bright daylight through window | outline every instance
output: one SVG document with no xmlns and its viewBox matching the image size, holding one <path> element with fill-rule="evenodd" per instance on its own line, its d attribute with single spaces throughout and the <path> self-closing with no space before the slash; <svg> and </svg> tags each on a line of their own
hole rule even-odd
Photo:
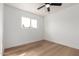
<svg viewBox="0 0 79 59">
<path fill-rule="evenodd" d="M 21 24 L 23 28 L 37 28 L 37 20 L 36 19 L 32 19 L 27 17 L 22 17 L 22 19 Z"/>
<path fill-rule="evenodd" d="M 31 27 L 33 28 L 37 28 L 37 20 L 33 19 L 31 21 Z"/>
</svg>

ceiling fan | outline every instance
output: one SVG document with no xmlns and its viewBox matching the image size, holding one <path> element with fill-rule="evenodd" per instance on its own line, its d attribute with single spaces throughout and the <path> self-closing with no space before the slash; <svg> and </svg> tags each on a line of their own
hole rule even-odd
<svg viewBox="0 0 79 59">
<path fill-rule="evenodd" d="M 50 7 L 53 6 L 61 6 L 63 4 L 61 3 L 44 3 L 44 5 L 43 5 L 36 9 L 38 9 L 38 10 L 44 7 L 46 7 L 48 12 L 50 12 Z"/>
</svg>

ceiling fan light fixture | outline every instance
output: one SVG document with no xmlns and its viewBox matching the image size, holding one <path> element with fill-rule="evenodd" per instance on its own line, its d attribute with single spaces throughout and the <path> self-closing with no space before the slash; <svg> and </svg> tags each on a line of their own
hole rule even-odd
<svg viewBox="0 0 79 59">
<path fill-rule="evenodd" d="M 52 5 L 53 6 L 61 6 L 63 4 L 61 3 L 44 3 L 44 5 L 43 5 L 36 9 L 38 9 L 38 10 L 44 7 L 46 7 L 47 11 L 50 12 L 51 10 L 50 11 Z"/>
<path fill-rule="evenodd" d="M 48 5 L 47 3 L 46 8 L 50 7 L 49 3 Z"/>
</svg>

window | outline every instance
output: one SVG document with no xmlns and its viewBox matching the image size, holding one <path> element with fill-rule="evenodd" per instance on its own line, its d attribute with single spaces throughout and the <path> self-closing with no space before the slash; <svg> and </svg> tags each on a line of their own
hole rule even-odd
<svg viewBox="0 0 79 59">
<path fill-rule="evenodd" d="M 30 18 L 26 17 L 22 17 L 22 26 L 26 28 L 26 27 L 30 27 Z"/>
<path fill-rule="evenodd" d="M 27 17 L 22 17 L 22 22 L 21 20 L 22 24 L 22 27 L 25 28 L 30 28 L 28 27 L 33 28 L 37 28 L 37 20 L 35 19 L 31 19 Z"/>
<path fill-rule="evenodd" d="M 37 20 L 33 19 L 31 21 L 31 27 L 33 28 L 37 28 Z"/>
</svg>

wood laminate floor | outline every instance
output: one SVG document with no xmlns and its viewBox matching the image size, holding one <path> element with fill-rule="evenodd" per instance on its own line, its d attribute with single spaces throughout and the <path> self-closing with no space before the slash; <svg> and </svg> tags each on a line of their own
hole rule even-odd
<svg viewBox="0 0 79 59">
<path fill-rule="evenodd" d="M 27 44 L 20 46 L 7 49 L 5 49 L 4 54 L 4 56 L 79 56 L 79 50 L 77 49 L 72 48 L 68 47 L 55 43 L 44 40 L 40 40 L 42 41 L 35 42 L 28 44 Z"/>
</svg>

